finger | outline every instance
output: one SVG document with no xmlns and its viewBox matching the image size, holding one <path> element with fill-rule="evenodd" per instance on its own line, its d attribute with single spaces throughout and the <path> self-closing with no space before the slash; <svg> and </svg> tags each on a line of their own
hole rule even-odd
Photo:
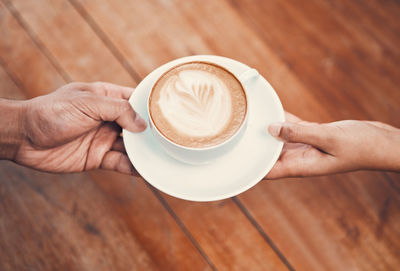
<svg viewBox="0 0 400 271">
<path fill-rule="evenodd" d="M 90 92 L 103 96 L 128 100 L 132 94 L 134 90 L 134 88 L 123 86 L 105 82 L 95 82 L 91 83 L 82 83 L 82 90 L 90 91 Z"/>
<path fill-rule="evenodd" d="M 118 151 L 123 153 L 126 154 L 126 150 L 124 145 L 122 137 L 118 137 L 114 142 L 111 148 L 111 150 Z"/>
<path fill-rule="evenodd" d="M 282 167 L 282 163 L 279 159 L 275 164 L 274 166 L 265 177 L 264 179 L 266 179 L 270 180 L 282 178 L 287 177 L 284 173 L 284 171 Z"/>
<path fill-rule="evenodd" d="M 301 121 L 303 120 L 293 114 L 289 113 L 290 112 L 285 111 L 285 117 L 286 121 L 290 122 L 294 122 L 296 123 Z"/>
<path fill-rule="evenodd" d="M 395 131 L 399 130 L 399 129 L 395 127 L 388 124 L 377 121 L 366 121 L 366 122 L 378 127 L 381 128 L 391 131 Z"/>
<path fill-rule="evenodd" d="M 329 174 L 333 172 L 337 172 L 338 168 L 338 164 L 335 157 L 320 152 L 314 148 L 304 145 L 305 146 L 296 150 L 290 149 L 283 153 L 279 159 L 271 170 L 266 177 L 268 179 L 276 179 L 288 177 L 299 177 L 318 176 L 325 175 Z"/>
<path fill-rule="evenodd" d="M 115 121 L 123 128 L 133 132 L 140 132 L 144 130 L 147 126 L 146 122 L 135 112 L 129 102 L 125 100 L 100 96 L 98 96 L 95 101 L 95 103 L 92 107 L 95 112 L 91 112 L 95 118 L 100 119 L 104 121 Z"/>
<path fill-rule="evenodd" d="M 283 152 L 289 150 L 295 149 L 299 149 L 305 147 L 303 146 L 308 146 L 302 143 L 285 143 L 283 147 L 282 153 Z"/>
<path fill-rule="evenodd" d="M 297 123 L 303 124 L 306 125 L 317 124 L 314 122 L 306 121 L 298 117 L 293 114 L 289 113 L 290 112 L 285 111 L 285 118 L 286 122 Z"/>
<path fill-rule="evenodd" d="M 280 156 L 273 167 L 264 179 L 278 179 L 288 177 L 295 176 L 300 173 L 298 168 L 302 166 L 297 162 L 293 163 L 296 159 L 297 161 L 296 154 L 303 153 L 305 149 L 309 148 L 311 146 L 300 143 L 285 143 Z"/>
<path fill-rule="evenodd" d="M 334 139 L 334 130 L 330 129 L 330 127 L 318 124 L 306 124 L 308 125 L 286 122 L 284 123 L 275 123 L 271 124 L 268 128 L 268 132 L 273 136 L 277 138 L 286 142 L 293 143 L 302 143 L 314 146 L 320 149 L 324 150 L 329 147 Z"/>
<path fill-rule="evenodd" d="M 111 148 L 113 143 L 118 136 L 120 128 L 119 129 L 118 125 L 112 122 L 109 122 L 102 125 L 95 134 L 90 143 L 89 148 L 87 152 L 87 161 L 86 159 L 85 169 L 89 169 L 98 168 L 101 163 L 104 156 Z"/>
<path fill-rule="evenodd" d="M 139 175 L 136 170 L 135 170 L 128 157 L 128 156 L 120 152 L 114 151 L 110 151 L 105 154 L 100 168 L 108 170 L 116 171 L 121 173 L 138 176 Z"/>
</svg>

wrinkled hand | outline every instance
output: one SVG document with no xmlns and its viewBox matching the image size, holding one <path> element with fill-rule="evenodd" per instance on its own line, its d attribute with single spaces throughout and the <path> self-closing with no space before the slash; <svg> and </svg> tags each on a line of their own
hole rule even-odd
<svg viewBox="0 0 400 271">
<path fill-rule="evenodd" d="M 95 83 L 72 83 L 64 86 L 50 94 L 27 101 L 25 108 L 25 117 L 23 123 L 25 137 L 15 157 L 15 162 L 22 165 L 49 172 L 77 172 L 99 168 L 118 171 L 132 175 L 135 171 L 126 154 L 121 136 L 121 127 L 134 132 L 144 131 L 146 124 L 133 110 L 128 101 L 133 89 L 102 82 Z"/>
<path fill-rule="evenodd" d="M 400 171 L 400 129 L 391 126 L 380 122 L 348 120 L 322 124 L 304 121 L 289 113 L 285 113 L 287 122 L 280 124 L 271 124 L 268 129 L 270 134 L 285 142 L 281 155 L 277 162 L 267 176 L 267 179 L 274 179 L 286 177 L 309 176 L 314 176 L 345 172 L 363 169 L 376 169 Z"/>
</svg>

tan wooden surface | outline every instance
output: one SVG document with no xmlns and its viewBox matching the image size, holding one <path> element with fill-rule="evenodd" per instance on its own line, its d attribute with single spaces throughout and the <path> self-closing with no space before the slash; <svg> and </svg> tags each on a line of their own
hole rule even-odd
<svg viewBox="0 0 400 271">
<path fill-rule="evenodd" d="M 173 198 L 154 189 L 141 178 L 100 171 L 78 174 L 47 174 L 24 168 L 5 161 L 0 161 L 0 270 L 395 270 L 400 264 L 400 174 L 383 172 L 361 172 L 324 177 L 273 181 L 264 181 L 236 198 L 210 203 L 194 203 Z M 197 1 L 25 0 L 0 0 L 0 92 L 3 97 L 21 99 L 45 94 L 70 81 L 104 81 L 133 86 L 156 67 L 175 58 L 195 54 L 215 54 L 234 58 L 258 69 L 274 86 L 286 110 L 312 121 L 329 121 L 347 118 L 380 120 L 400 127 L 400 70 L 397 66 L 400 60 L 399 5 L 397 1 L 238 1 Z"/>
</svg>

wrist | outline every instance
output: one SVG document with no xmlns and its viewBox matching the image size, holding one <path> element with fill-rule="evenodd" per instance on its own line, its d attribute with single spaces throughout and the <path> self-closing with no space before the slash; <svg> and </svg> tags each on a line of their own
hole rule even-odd
<svg viewBox="0 0 400 271">
<path fill-rule="evenodd" d="M 381 155 L 380 159 L 382 163 L 382 168 L 386 170 L 396 171 L 400 171 L 400 129 L 396 128 L 395 128 L 390 131 L 387 131 L 387 133 L 385 137 L 385 148 L 382 149 Z"/>
<path fill-rule="evenodd" d="M 366 155 L 368 158 L 367 160 L 370 162 L 368 166 L 369 169 L 381 170 L 400 171 L 400 155 L 399 157 L 400 149 L 400 129 L 394 127 L 384 128 L 380 127 L 379 132 L 380 136 L 375 138 L 375 139 L 370 146 L 371 149 L 376 151 L 372 151 Z"/>
<path fill-rule="evenodd" d="M 25 137 L 24 126 L 24 122 L 26 107 L 26 101 L 10 100 L 0 98 L 0 159 L 14 160 L 23 141 Z"/>
</svg>

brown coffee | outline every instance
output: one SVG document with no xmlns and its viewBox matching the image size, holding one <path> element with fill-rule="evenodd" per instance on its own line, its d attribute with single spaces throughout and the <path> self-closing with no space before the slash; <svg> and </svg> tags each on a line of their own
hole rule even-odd
<svg viewBox="0 0 400 271">
<path fill-rule="evenodd" d="M 153 87 L 149 101 L 149 109 L 151 118 L 154 124 L 163 135 L 176 144 L 189 147 L 200 148 L 208 147 L 222 143 L 235 134 L 241 126 L 245 118 L 247 110 L 247 102 L 245 93 L 242 85 L 234 75 L 224 68 L 214 64 L 205 62 L 191 62 L 178 65 L 163 74 Z"/>
</svg>

